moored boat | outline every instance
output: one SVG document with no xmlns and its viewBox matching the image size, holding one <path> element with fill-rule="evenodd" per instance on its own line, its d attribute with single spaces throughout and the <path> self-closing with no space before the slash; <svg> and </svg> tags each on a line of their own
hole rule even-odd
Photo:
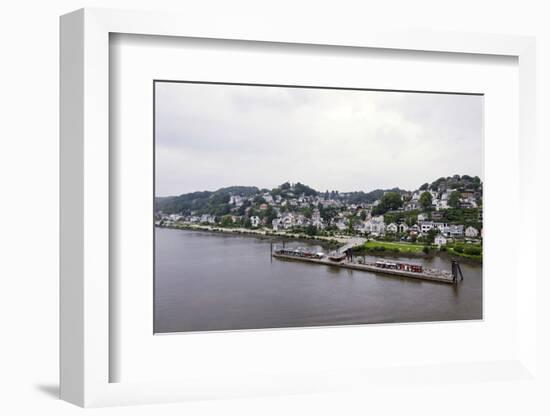
<svg viewBox="0 0 550 416">
<path fill-rule="evenodd" d="M 394 262 L 382 260 L 379 260 L 372 264 L 379 268 L 385 269 L 400 270 L 421 273 L 424 271 L 422 265 L 414 264 L 399 262 Z"/>
<path fill-rule="evenodd" d="M 321 259 L 324 257 L 324 253 L 320 252 L 313 252 L 305 250 L 299 248 L 295 249 L 288 249 L 282 248 L 284 249 L 275 250 L 273 254 L 278 255 L 291 256 L 300 258 Z"/>
<path fill-rule="evenodd" d="M 328 257 L 331 261 L 340 262 L 346 259 L 346 254 L 344 253 L 336 253 L 338 254 L 333 254 L 328 256 Z"/>
</svg>

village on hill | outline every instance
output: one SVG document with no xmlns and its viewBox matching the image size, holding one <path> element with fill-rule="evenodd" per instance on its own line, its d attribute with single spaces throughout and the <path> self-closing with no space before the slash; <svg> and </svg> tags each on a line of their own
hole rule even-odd
<svg viewBox="0 0 550 416">
<path fill-rule="evenodd" d="M 304 184 L 287 182 L 271 190 L 240 186 L 223 188 L 213 192 L 206 191 L 184 194 L 179 196 L 156 198 L 155 207 L 155 225 L 163 227 L 192 225 L 234 229 L 261 230 L 321 237 L 350 236 L 360 236 L 376 241 L 395 242 L 434 245 L 440 248 L 458 242 L 480 244 L 483 233 L 482 224 L 482 208 L 483 187 L 479 176 L 455 175 L 440 178 L 431 183 L 426 183 L 413 191 L 402 190 L 398 188 L 365 192 L 346 192 L 330 191 L 320 192 Z M 475 256 L 478 250 L 471 250 Z"/>
</svg>

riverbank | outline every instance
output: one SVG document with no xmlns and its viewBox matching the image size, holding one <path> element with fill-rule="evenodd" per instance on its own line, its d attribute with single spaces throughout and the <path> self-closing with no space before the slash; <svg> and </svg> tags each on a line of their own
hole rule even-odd
<svg viewBox="0 0 550 416">
<path fill-rule="evenodd" d="M 188 230 L 254 237 L 259 238 L 313 242 L 333 250 L 350 244 L 356 246 L 352 249 L 355 255 L 372 255 L 380 257 L 391 257 L 430 258 L 437 256 L 445 258 L 450 257 L 457 257 L 476 263 L 482 263 L 482 255 L 472 255 L 462 252 L 455 251 L 452 246 L 441 249 L 434 245 L 424 245 L 411 243 L 371 240 L 367 240 L 364 238 L 345 236 L 312 236 L 300 233 L 293 233 L 279 232 L 268 229 L 226 228 L 218 226 L 179 223 L 168 226 L 163 226 L 158 228 L 164 228 Z"/>
<path fill-rule="evenodd" d="M 190 224 L 172 224 L 174 225 L 158 227 L 158 228 L 162 228 L 186 230 L 199 231 L 244 236 L 249 236 L 259 238 L 274 239 L 272 238 L 297 241 L 316 242 L 324 246 L 332 249 L 336 249 L 352 242 L 353 238 L 342 236 L 329 237 L 321 236 L 310 236 L 306 234 L 276 232 L 265 229 L 228 228 L 213 226 Z"/>
<path fill-rule="evenodd" d="M 471 261 L 474 262 L 482 263 L 483 258 L 482 254 L 476 255 L 463 252 L 456 251 L 453 247 L 446 247 L 446 249 L 441 251 L 441 252 L 453 257 L 459 257 L 462 259 L 466 259 Z"/>
<path fill-rule="evenodd" d="M 354 249 L 354 254 L 359 255 L 374 255 L 382 257 L 400 257 L 400 256 L 412 258 L 430 258 L 437 255 L 446 258 L 459 257 L 475 263 L 482 263 L 482 254 L 476 255 L 468 254 L 463 251 L 456 251 L 452 245 L 448 247 L 444 246 L 440 248 L 434 245 L 424 245 L 411 243 L 379 241 L 375 240 L 370 240 Z"/>
</svg>

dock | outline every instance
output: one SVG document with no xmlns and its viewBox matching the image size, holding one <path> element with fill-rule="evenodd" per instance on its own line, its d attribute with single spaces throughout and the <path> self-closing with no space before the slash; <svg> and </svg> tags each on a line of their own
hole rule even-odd
<svg viewBox="0 0 550 416">
<path fill-rule="evenodd" d="M 373 263 L 359 263 L 348 259 L 340 261 L 330 260 L 328 256 L 319 254 L 314 256 L 300 256 L 289 254 L 284 254 L 278 251 L 272 253 L 273 257 L 278 259 L 305 262 L 354 270 L 371 272 L 379 274 L 390 275 L 428 281 L 451 284 L 456 283 L 456 277 L 451 272 L 427 269 L 420 272 L 387 268 L 382 268 Z"/>
</svg>

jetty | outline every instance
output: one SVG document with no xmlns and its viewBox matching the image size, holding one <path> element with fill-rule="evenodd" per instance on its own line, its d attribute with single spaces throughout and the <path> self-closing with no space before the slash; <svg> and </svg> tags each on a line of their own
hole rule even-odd
<svg viewBox="0 0 550 416">
<path fill-rule="evenodd" d="M 315 264 L 376 273 L 416 279 L 449 284 L 453 284 L 457 282 L 459 272 L 462 280 L 463 276 L 459 264 L 454 259 L 452 265 L 452 271 L 441 270 L 425 268 L 421 265 L 381 260 L 374 262 L 362 262 L 354 260 L 352 256 L 343 253 L 341 254 L 333 253 L 327 254 L 320 252 L 310 252 L 298 249 L 286 249 L 284 248 L 272 251 L 272 256 L 276 259 L 305 262 Z"/>
</svg>

